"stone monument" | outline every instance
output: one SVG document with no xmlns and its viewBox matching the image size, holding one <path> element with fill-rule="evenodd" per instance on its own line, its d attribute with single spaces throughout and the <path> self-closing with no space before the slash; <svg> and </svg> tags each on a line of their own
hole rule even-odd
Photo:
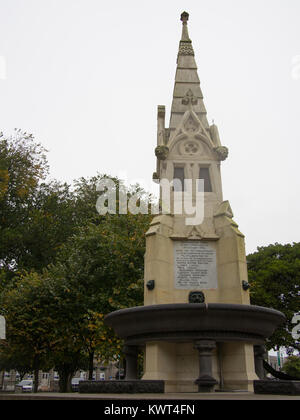
<svg viewBox="0 0 300 420">
<path fill-rule="evenodd" d="M 221 162 L 227 158 L 228 149 L 221 145 L 217 125 L 209 125 L 196 65 L 193 47 L 188 32 L 188 14 L 184 12 L 181 16 L 183 27 L 179 49 L 169 129 L 165 127 L 165 107 L 158 106 L 158 147 L 165 146 L 167 152 L 163 159 L 158 155 L 157 162 L 157 179 L 166 178 L 170 181 L 177 176 L 182 180 L 186 178 L 198 179 L 204 176 L 204 222 L 197 226 L 186 226 L 186 215 L 163 215 L 155 217 L 146 235 L 147 241 L 145 261 L 145 284 L 150 280 L 155 280 L 155 288 L 151 292 L 145 287 L 145 305 L 151 305 L 167 303 L 186 303 L 190 292 L 201 291 L 207 303 L 249 304 L 249 291 L 242 285 L 247 283 L 247 270 L 244 241 L 244 237 L 233 218 L 233 213 L 229 201 L 223 201 L 221 175 Z M 193 343 L 174 344 L 170 343 L 148 343 L 146 347 L 146 367 L 145 379 L 161 379 L 162 373 L 167 382 L 169 390 L 180 391 L 196 391 L 194 382 L 198 364 L 198 355 Z M 219 364 L 221 358 L 223 380 L 229 388 L 251 389 L 253 381 L 256 377 L 254 365 L 253 346 L 249 344 L 227 342 L 213 346 L 213 376 L 220 379 Z"/>
<path fill-rule="evenodd" d="M 213 391 L 217 385 L 220 389 L 252 391 L 254 381 L 261 370 L 261 361 L 254 359 L 254 346 L 262 346 L 278 325 L 284 321 L 284 315 L 274 310 L 250 305 L 244 237 L 233 218 L 233 213 L 229 202 L 223 200 L 221 174 L 221 164 L 228 156 L 228 149 L 221 144 L 217 126 L 208 122 L 194 55 L 194 50 L 188 32 L 188 13 L 181 14 L 182 36 L 180 40 L 169 128 L 165 124 L 165 106 L 158 106 L 158 123 L 156 155 L 157 165 L 153 178 L 157 182 L 168 181 L 170 186 L 170 202 L 166 203 L 161 195 L 161 213 L 154 218 L 146 235 L 144 306 L 113 312 L 106 317 L 106 323 L 114 328 L 117 334 L 124 339 L 127 370 L 126 380 L 137 380 L 136 359 L 137 350 L 145 350 L 145 359 L 143 381 L 164 381 L 165 392 L 202 392 Z M 203 180 L 204 216 L 199 223 L 187 223 L 187 210 L 177 211 L 182 203 L 183 193 L 188 192 L 184 180 L 192 180 L 192 187 L 189 191 L 191 201 L 195 204 L 199 179 Z"/>
</svg>

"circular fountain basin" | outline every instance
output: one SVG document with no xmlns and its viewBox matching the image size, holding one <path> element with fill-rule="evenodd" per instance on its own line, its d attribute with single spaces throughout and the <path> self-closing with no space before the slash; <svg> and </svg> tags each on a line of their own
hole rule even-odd
<svg viewBox="0 0 300 420">
<path fill-rule="evenodd" d="M 219 342 L 240 341 L 260 344 L 273 334 L 276 328 L 285 321 L 285 317 L 280 311 L 259 306 L 234 304 L 204 303 L 202 304 L 166 304 L 135 307 L 116 311 L 109 314 L 105 317 L 105 324 L 112 327 L 118 336 L 123 339 L 127 345 L 143 345 L 147 342 L 165 341 L 172 342 L 189 342 L 200 339 L 214 340 Z"/>
</svg>

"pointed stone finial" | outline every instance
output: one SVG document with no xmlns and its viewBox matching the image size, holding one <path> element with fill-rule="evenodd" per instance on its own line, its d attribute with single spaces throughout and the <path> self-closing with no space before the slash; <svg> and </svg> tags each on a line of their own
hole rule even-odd
<svg viewBox="0 0 300 420">
<path fill-rule="evenodd" d="M 179 54 L 180 55 L 194 55 L 194 52 L 192 47 L 190 37 L 189 39 L 188 28 L 187 23 L 189 19 L 189 15 L 186 11 L 181 14 L 181 20 L 183 25 L 182 30 L 182 35 L 180 43 Z"/>
<path fill-rule="evenodd" d="M 186 25 L 189 19 L 189 15 L 188 13 L 184 11 L 181 15 L 181 21 L 182 21 L 184 25 Z"/>
</svg>

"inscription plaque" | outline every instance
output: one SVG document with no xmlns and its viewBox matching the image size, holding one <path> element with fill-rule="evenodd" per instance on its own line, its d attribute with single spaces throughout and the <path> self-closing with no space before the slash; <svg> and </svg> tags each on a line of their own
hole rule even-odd
<svg viewBox="0 0 300 420">
<path fill-rule="evenodd" d="M 175 282 L 175 289 L 185 289 L 189 290 L 196 289 L 217 289 L 217 275 L 216 252 L 214 248 L 209 243 L 200 241 L 176 241 L 174 244 L 174 260 Z"/>
</svg>

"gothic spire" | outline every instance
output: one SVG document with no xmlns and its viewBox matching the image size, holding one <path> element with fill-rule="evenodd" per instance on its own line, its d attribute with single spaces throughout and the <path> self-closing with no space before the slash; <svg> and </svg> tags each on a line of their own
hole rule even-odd
<svg viewBox="0 0 300 420">
<path fill-rule="evenodd" d="M 206 115 L 207 113 L 203 100 L 203 95 L 200 86 L 200 82 L 197 71 L 197 67 L 194 56 L 194 52 L 191 39 L 190 39 L 188 31 L 188 25 L 189 15 L 186 11 L 181 14 L 182 28 L 182 36 L 179 45 L 175 82 L 170 120 L 170 127 L 171 133 L 175 131 L 183 116 L 190 106 L 193 106 L 193 111 L 195 112 L 205 128 L 209 130 L 209 126 Z"/>
<path fill-rule="evenodd" d="M 182 35 L 179 48 L 179 55 L 190 55 L 194 56 L 194 53 L 191 39 L 189 38 L 188 27 L 187 23 L 189 19 L 189 15 L 186 11 L 181 14 L 182 28 Z"/>
</svg>

